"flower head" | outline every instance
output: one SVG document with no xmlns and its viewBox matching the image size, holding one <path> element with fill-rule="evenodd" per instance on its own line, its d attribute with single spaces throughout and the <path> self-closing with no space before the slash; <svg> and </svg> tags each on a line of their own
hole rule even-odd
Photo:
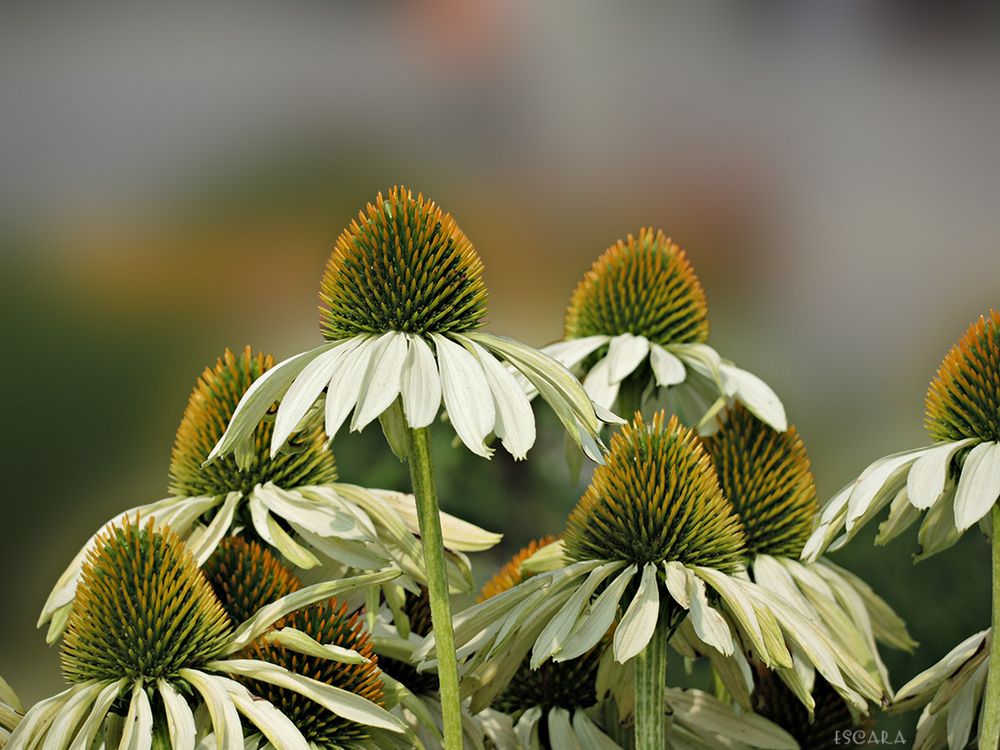
<svg viewBox="0 0 1000 750">
<path fill-rule="evenodd" d="M 705 293 L 684 251 L 660 230 L 642 228 L 637 238 L 630 233 L 625 240 L 620 240 L 597 259 L 574 291 L 565 318 L 565 338 L 581 338 L 594 335 L 631 334 L 644 337 L 660 345 L 706 342 L 709 331 Z"/>
<path fill-rule="evenodd" d="M 728 412 L 719 431 L 702 440 L 719 477 L 723 496 L 731 503 L 743 524 L 746 534 L 746 546 L 750 552 L 781 556 L 798 557 L 813 528 L 813 522 L 818 510 L 814 479 L 804 444 L 794 427 L 783 433 L 777 432 L 760 421 L 741 405 Z"/>
<path fill-rule="evenodd" d="M 314 420 L 304 425 L 287 451 L 271 456 L 269 447 L 273 424 L 266 420 L 259 423 L 254 432 L 246 455 L 240 456 L 242 465 L 238 466 L 235 457 L 227 457 L 202 467 L 212 448 L 222 435 L 237 405 L 251 384 L 274 365 L 274 356 L 254 351 L 248 346 L 238 356 L 227 349 L 214 365 L 205 369 L 194 387 L 177 431 L 170 464 L 170 492 L 177 496 L 203 496 L 224 495 L 233 491 L 249 493 L 258 485 L 269 483 L 282 487 L 293 487 L 325 484 L 338 479 L 333 453 L 326 449 L 326 437 L 320 424 Z"/>
<path fill-rule="evenodd" d="M 621 560 L 639 565 L 674 561 L 731 571 L 739 567 L 744 550 L 744 535 L 739 519 L 721 491 L 711 460 L 695 434 L 673 417 L 668 421 L 661 411 L 647 425 L 640 414 L 613 436 L 605 465 L 597 467 L 591 484 L 569 517 L 564 538 L 567 556 L 572 560 Z"/>
<path fill-rule="evenodd" d="M 926 399 L 926 426 L 934 441 L 958 441 L 968 438 L 990 442 L 1000 442 L 1000 312 L 992 311 L 986 316 L 982 316 L 968 328 L 965 334 L 946 355 L 929 387 Z"/>
<path fill-rule="evenodd" d="M 326 338 L 332 341 L 363 334 L 381 334 L 389 331 L 422 334 L 472 331 L 480 327 L 486 314 L 487 294 L 480 257 L 452 216 L 421 195 L 415 197 L 405 186 L 391 188 L 385 197 L 380 193 L 342 233 L 328 262 L 321 286 L 321 327 Z"/>
<path fill-rule="evenodd" d="M 157 531 L 151 522 L 142 527 L 128 520 L 102 535 L 84 563 L 76 596 L 76 604 L 69 618 L 61 653 L 63 672 L 68 681 L 77 683 L 100 679 L 172 677 L 183 667 L 206 662 L 220 655 L 232 633 L 228 616 L 178 536 L 167 530 Z"/>
<path fill-rule="evenodd" d="M 493 454 L 485 439 L 494 433 L 515 458 L 523 458 L 536 439 L 534 419 L 526 390 L 535 389 L 553 408 L 577 444 L 598 460 L 600 420 L 585 390 L 565 368 L 547 355 L 510 339 L 478 331 L 486 313 L 486 293 L 479 256 L 453 219 L 430 201 L 400 186 L 377 198 L 341 236 L 329 262 L 322 283 L 321 327 L 328 343 L 281 362 L 253 383 L 235 410 L 231 422 L 207 459 L 210 463 L 250 442 L 258 425 L 278 401 L 271 441 L 271 455 L 277 454 L 320 399 L 323 403 L 325 432 L 332 440 L 350 416 L 350 431 L 358 431 L 379 418 L 394 451 L 402 457 L 406 452 L 405 428 L 427 428 L 438 416 L 442 403 L 460 440 L 472 451 L 487 458 Z"/>
</svg>

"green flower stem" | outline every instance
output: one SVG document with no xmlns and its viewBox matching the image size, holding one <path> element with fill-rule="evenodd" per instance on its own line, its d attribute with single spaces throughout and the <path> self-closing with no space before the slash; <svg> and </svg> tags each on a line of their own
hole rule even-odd
<svg viewBox="0 0 1000 750">
<path fill-rule="evenodd" d="M 666 737 L 669 720 L 666 698 L 666 680 L 669 640 L 676 626 L 662 605 L 653 635 L 646 648 L 637 655 L 634 676 L 635 700 L 635 750 L 661 750 L 667 746 Z"/>
<path fill-rule="evenodd" d="M 421 539 L 424 549 L 425 567 L 433 630 L 435 636 L 440 698 L 444 730 L 445 750 L 463 750 L 461 707 L 458 673 L 447 572 L 437 496 L 434 482 L 428 428 L 414 428 L 406 427 L 408 460 L 418 516 Z"/>
<path fill-rule="evenodd" d="M 983 750 L 996 750 L 1000 745 L 1000 648 L 997 643 L 997 635 L 1000 631 L 1000 504 L 995 504 L 992 510 L 992 624 L 988 673 L 983 701 L 982 731 L 979 740 L 979 747 Z"/>
</svg>

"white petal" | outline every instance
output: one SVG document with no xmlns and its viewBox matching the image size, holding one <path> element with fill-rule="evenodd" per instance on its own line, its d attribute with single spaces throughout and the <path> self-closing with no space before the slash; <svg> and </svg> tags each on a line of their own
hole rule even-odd
<svg viewBox="0 0 1000 750">
<path fill-rule="evenodd" d="M 668 350 L 675 354 L 692 369 L 715 383 L 718 388 L 723 388 L 721 372 L 722 361 L 717 352 L 707 344 L 678 344 L 670 346 Z"/>
<path fill-rule="evenodd" d="M 306 633 L 291 627 L 286 627 L 266 632 L 260 641 L 277 644 L 289 650 L 302 654 L 340 663 L 351 664 L 364 664 L 371 661 L 355 650 L 339 646 L 335 644 L 324 644 L 320 643 Z"/>
<path fill-rule="evenodd" d="M 583 380 L 583 386 L 590 398 L 597 404 L 605 409 L 610 410 L 614 404 L 620 388 L 620 382 L 612 382 L 610 362 L 607 357 L 597 362 L 589 371 Z"/>
<path fill-rule="evenodd" d="M 262 732 L 276 750 L 310 750 L 310 744 L 288 717 L 268 701 L 253 695 L 242 685 L 232 680 L 217 677 L 216 679 L 224 686 L 237 710 Z M 257 746 L 255 741 L 253 747 Z"/>
<path fill-rule="evenodd" d="M 861 517 L 870 514 L 881 504 L 888 503 L 894 497 L 902 478 L 913 462 L 926 452 L 926 447 L 892 455 L 875 461 L 859 476 L 852 490 L 847 506 L 846 529 L 850 532 Z M 877 502 L 881 498 L 885 503 Z"/>
<path fill-rule="evenodd" d="M 124 678 L 116 682 L 105 685 L 99 695 L 94 699 L 90 713 L 78 731 L 76 736 L 68 750 L 90 750 L 103 724 L 112 705 L 116 701 L 121 690 L 127 683 L 127 679 Z"/>
<path fill-rule="evenodd" d="M 432 423 L 437 415 L 441 401 L 441 382 L 433 352 L 422 336 L 412 336 L 406 361 L 404 365 L 402 380 L 402 398 L 404 410 L 408 424 L 415 428 L 425 427 Z"/>
<path fill-rule="evenodd" d="M 956 451 L 975 442 L 973 438 L 935 446 L 915 461 L 909 472 L 907 480 L 907 497 L 912 506 L 921 510 L 927 510 L 943 494 L 950 464 Z"/>
<path fill-rule="evenodd" d="M 169 734 L 172 750 L 191 750 L 195 747 L 196 735 L 196 728 L 193 714 L 185 698 L 166 680 L 161 678 L 156 681 L 158 690 L 161 696 L 167 718 Z"/>
<path fill-rule="evenodd" d="M 543 347 L 541 351 L 556 360 L 569 369 L 573 368 L 602 346 L 608 343 L 611 337 L 603 335 L 596 335 L 580 338 L 571 338 Z"/>
<path fill-rule="evenodd" d="M 222 454 L 227 453 L 251 437 L 260 421 L 275 402 L 279 400 L 295 379 L 309 363 L 326 352 L 341 345 L 342 342 L 333 342 L 285 360 L 277 364 L 252 383 L 240 400 L 225 432 L 206 459 L 207 464 Z"/>
<path fill-rule="evenodd" d="M 409 348 L 407 336 L 401 333 L 389 332 L 376 340 L 360 393 L 351 426 L 352 431 L 359 431 L 390 407 L 400 393 L 403 370 Z"/>
<path fill-rule="evenodd" d="M 678 605 L 685 609 L 690 609 L 690 598 L 688 592 L 688 574 L 687 569 L 683 564 L 678 561 L 668 561 L 664 563 L 667 590 Z"/>
<path fill-rule="evenodd" d="M 674 688 L 667 688 L 667 701 L 674 713 L 675 721 L 736 742 L 739 747 L 750 747 L 771 750 L 797 750 L 799 746 L 795 739 L 777 725 L 756 714 L 743 712 L 711 695 L 696 689 L 683 690 Z"/>
<path fill-rule="evenodd" d="M 486 530 L 445 512 L 440 512 L 440 519 L 444 544 L 447 549 L 465 552 L 484 551 L 493 547 L 502 539 L 503 535 Z M 388 503 L 411 534 L 419 534 L 419 521 L 413 494 L 381 489 L 372 489 L 367 492 Z"/>
<path fill-rule="evenodd" d="M 100 692 L 102 687 L 101 683 L 89 683 L 72 695 L 62 706 L 55 715 L 47 732 L 46 738 L 41 750 L 60 750 L 67 746 L 72 733 L 89 713 L 95 699 Z"/>
<path fill-rule="evenodd" d="M 268 484 L 254 488 L 253 495 L 261 500 L 266 507 L 279 517 L 302 526 L 320 536 L 336 536 L 341 539 L 358 540 L 370 539 L 370 535 L 363 529 L 355 516 L 329 503 L 318 502 L 298 491 L 284 490 L 269 482 Z"/>
<path fill-rule="evenodd" d="M 153 718 L 150 703 L 141 680 L 135 683 L 121 741 L 119 745 L 119 750 L 150 750 L 152 743 Z"/>
<path fill-rule="evenodd" d="M 627 332 L 611 338 L 608 354 L 606 358 L 609 364 L 609 378 L 612 383 L 619 383 L 636 369 L 649 354 L 649 341 L 643 336 L 636 336 Z"/>
<path fill-rule="evenodd" d="M 215 516 L 205 531 L 191 546 L 191 551 L 198 565 L 203 565 L 215 550 L 221 540 L 231 528 L 237 507 L 242 497 L 241 492 L 229 492 L 222 507 L 218 510 Z"/>
<path fill-rule="evenodd" d="M 179 675 L 190 684 L 203 698 L 209 713 L 216 740 L 217 750 L 243 750 L 243 735 L 239 715 L 235 706 L 225 689 L 224 682 L 217 677 L 194 669 L 183 668 L 179 670 Z"/>
<path fill-rule="evenodd" d="M 563 708 L 556 707 L 549 710 L 548 721 L 549 744 L 553 750 L 581 750 L 580 745 L 572 728 L 569 712 Z"/>
<path fill-rule="evenodd" d="M 511 372 L 498 361 L 483 347 L 469 339 L 469 344 L 480 363 L 493 396 L 496 414 L 496 419 L 493 431 L 501 439 L 504 446 L 515 459 L 523 459 L 534 443 L 536 435 L 534 417 L 529 399 Z"/>
<path fill-rule="evenodd" d="M 376 339 L 368 337 L 359 337 L 359 341 L 353 349 L 345 354 L 334 372 L 328 385 L 325 406 L 325 430 L 328 440 L 332 441 L 349 414 L 356 405 L 360 394 L 372 355 L 375 350 Z"/>
<path fill-rule="evenodd" d="M 1000 443 L 981 443 L 972 449 L 966 457 L 958 483 L 955 500 L 955 521 L 958 529 L 964 531 L 976 523 L 989 512 L 1000 496 Z"/>
<path fill-rule="evenodd" d="M 349 341 L 317 357 L 304 367 L 281 398 L 275 418 L 270 448 L 272 458 L 275 456 L 304 418 L 328 384 L 333 374 L 340 365 L 345 355 L 356 347 L 357 341 Z"/>
<path fill-rule="evenodd" d="M 621 573 L 601 594 L 594 603 L 588 615 L 579 622 L 560 651 L 552 659 L 557 662 L 565 661 L 579 657 L 595 646 L 607 632 L 614 620 L 617 613 L 619 604 L 627 586 L 637 572 L 636 565 L 632 564 Z"/>
<path fill-rule="evenodd" d="M 488 382 L 482 367 L 473 355 L 462 346 L 439 334 L 431 334 L 436 347 L 444 400 L 449 417 L 460 439 L 470 450 L 478 455 L 489 458 L 493 451 L 485 445 L 484 439 L 492 431 L 495 420 L 495 411 Z"/>
<path fill-rule="evenodd" d="M 732 635 L 725 620 L 708 602 L 703 581 L 691 574 L 689 578 L 689 588 L 688 592 L 691 604 L 690 613 L 695 631 L 701 640 L 724 655 L 731 655 L 734 650 Z"/>
<path fill-rule="evenodd" d="M 587 715 L 584 709 L 578 707 L 573 716 L 573 728 L 583 750 L 621 750 L 620 746 L 605 734 Z"/>
<path fill-rule="evenodd" d="M 654 343 L 650 347 L 650 362 L 658 386 L 670 386 L 682 383 L 686 377 L 686 368 L 680 359 L 659 345 Z"/>
<path fill-rule="evenodd" d="M 616 662 L 623 663 L 634 657 L 646 647 L 653 635 L 658 620 L 659 608 L 659 589 L 657 577 L 657 566 L 652 563 L 646 563 L 636 595 L 627 609 L 615 631 L 613 644 Z"/>
<path fill-rule="evenodd" d="M 958 691 L 948 704 L 947 731 L 949 748 L 963 748 L 967 746 L 973 723 L 978 712 L 982 691 L 989 664 L 984 662 Z"/>
<path fill-rule="evenodd" d="M 734 396 L 756 417 L 779 432 L 785 432 L 788 428 L 787 420 L 784 408 L 780 400 L 773 390 L 761 379 L 750 372 L 731 365 L 723 364 L 721 370 L 727 391 L 734 387 Z"/>
</svg>

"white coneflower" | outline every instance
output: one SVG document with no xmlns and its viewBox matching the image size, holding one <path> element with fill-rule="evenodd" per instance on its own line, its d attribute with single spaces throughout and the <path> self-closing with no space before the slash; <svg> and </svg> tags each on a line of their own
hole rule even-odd
<svg viewBox="0 0 1000 750">
<path fill-rule="evenodd" d="M 813 528 L 818 509 L 814 478 L 803 441 L 794 427 L 778 433 L 739 405 L 722 414 L 722 425 L 716 433 L 702 440 L 718 474 L 723 495 L 730 501 L 744 526 L 749 557 L 748 568 L 754 582 L 795 606 L 801 613 L 826 624 L 835 641 L 880 681 L 887 697 L 891 696 L 891 685 L 875 641 L 910 651 L 915 647 L 900 617 L 859 578 L 824 558 L 805 564 L 798 559 Z M 782 670 L 780 674 L 806 702 L 807 709 L 813 709 L 809 688 L 814 680 L 810 669 Z M 726 685 L 746 706 L 753 683 L 744 672 L 739 683 Z M 721 671 L 722 678 L 735 676 L 735 671 Z"/>
<path fill-rule="evenodd" d="M 722 494 L 712 462 L 693 432 L 660 412 L 648 425 L 638 416 L 613 436 L 606 462 L 595 471 L 593 481 L 570 516 L 559 555 L 546 553 L 560 567 L 537 575 L 457 615 L 454 635 L 463 653 L 475 654 L 466 667 L 467 679 L 482 683 L 484 690 L 501 690 L 511 667 L 530 653 L 534 668 L 550 658 L 557 662 L 581 657 L 610 634 L 610 653 L 618 664 L 635 661 L 636 738 L 639 747 L 662 747 L 664 674 L 667 641 L 682 622 L 690 626 L 692 637 L 727 657 L 749 648 L 769 667 L 792 669 L 794 653 L 809 663 L 860 710 L 881 696 L 881 689 L 850 656 L 842 651 L 825 628 L 776 595 L 745 579 L 745 537 L 738 517 Z M 427 643 L 417 657 L 431 658 L 435 644 Z"/>
<path fill-rule="evenodd" d="M 223 458 L 203 468 L 202 464 L 223 432 L 238 403 L 251 384 L 274 365 L 273 357 L 246 348 L 238 355 L 227 350 L 214 366 L 205 369 L 193 389 L 175 438 L 169 472 L 171 497 L 119 513 L 104 528 L 136 515 L 168 526 L 188 541 L 199 565 L 209 557 L 220 540 L 238 526 L 249 530 L 299 568 L 311 568 L 329 560 L 351 569 L 379 569 L 396 565 L 407 575 L 403 582 L 424 580 L 423 548 L 419 540 L 413 496 L 396 492 L 337 482 L 337 468 L 318 420 L 304 420 L 289 447 L 273 456 L 268 453 L 273 424 L 265 419 L 257 427 L 239 468 L 234 457 Z M 471 570 L 461 553 L 489 548 L 501 537 L 449 516 L 443 516 L 445 546 L 453 553 L 449 558 L 449 577 L 452 587 L 472 592 Z M 48 641 L 56 641 L 68 617 L 83 560 L 97 537 L 90 539 L 58 581 L 44 607 L 38 625 L 51 621 Z"/>
<path fill-rule="evenodd" d="M 542 349 L 572 370 L 583 375 L 583 384 L 596 404 L 625 413 L 641 409 L 646 400 L 655 400 L 689 424 L 698 424 L 704 433 L 716 427 L 715 415 L 724 405 L 739 401 L 773 428 L 783 432 L 787 427 L 784 408 L 772 389 L 756 376 L 723 359 L 708 344 L 707 298 L 683 250 L 662 232 L 643 228 L 636 237 L 632 235 L 610 247 L 592 266 L 573 293 L 566 315 L 563 340 Z"/>
<path fill-rule="evenodd" d="M 926 512 L 918 533 L 920 560 L 951 546 L 971 527 L 980 522 L 992 540 L 992 624 L 1000 623 L 1000 496 L 1000 313 L 993 311 L 972 324 L 956 345 L 948 352 L 929 388 L 926 400 L 926 425 L 934 444 L 889 456 L 872 463 L 855 481 L 832 498 L 822 510 L 817 527 L 802 556 L 814 560 L 825 548 L 839 548 L 888 505 L 890 509 L 887 520 L 880 527 L 875 543 L 884 544 L 906 530 Z M 993 652 L 985 692 L 980 748 L 1000 748 L 1000 652 Z"/>
<path fill-rule="evenodd" d="M 946 747 L 953 750 L 969 747 L 984 748 L 981 731 L 985 706 L 984 693 L 991 650 L 991 630 L 987 628 L 962 642 L 937 663 L 912 679 L 899 690 L 889 711 L 906 711 L 923 707 L 914 741 L 914 750 L 939 750 Z"/>
<path fill-rule="evenodd" d="M 307 656 L 347 664 L 365 663 L 365 657 L 353 649 L 328 647 L 297 627 L 273 627 L 286 616 L 334 596 L 390 579 L 397 571 L 373 573 L 301 589 L 269 604 L 234 629 L 227 614 L 183 541 L 167 528 L 126 522 L 103 533 L 85 561 L 61 650 L 63 674 L 72 687 L 31 707 L 9 739 L 8 750 L 29 750 L 39 745 L 54 750 L 113 746 L 138 750 L 163 747 L 191 750 L 206 727 L 198 727 L 195 716 L 204 710 L 218 750 L 244 750 L 242 716 L 278 750 L 309 750 L 310 744 L 289 717 L 245 684 L 283 689 L 319 706 L 316 710 L 374 732 L 405 733 L 402 723 L 366 697 L 260 659 L 244 658 L 242 653 L 261 639 Z"/>
<path fill-rule="evenodd" d="M 0 676 L 0 748 L 4 748 L 11 732 L 17 727 L 23 715 L 23 708 L 16 694 L 6 681 Z"/>
</svg>

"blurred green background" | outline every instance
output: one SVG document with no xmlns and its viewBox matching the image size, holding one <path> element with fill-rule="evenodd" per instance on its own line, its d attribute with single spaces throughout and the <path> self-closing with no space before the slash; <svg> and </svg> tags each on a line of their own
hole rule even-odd
<svg viewBox="0 0 1000 750">
<path fill-rule="evenodd" d="M 86 4 L 4 4 L 0 26 L 0 309 L 7 358 L 0 375 L 7 419 L 0 555 L 0 671 L 29 702 L 59 688 L 58 654 L 32 626 L 51 585 L 87 536 L 114 512 L 163 496 L 172 435 L 197 374 L 227 347 L 256 346 L 282 358 L 319 342 L 316 310 L 319 275 L 338 232 L 377 191 L 401 181 L 452 211 L 485 260 L 491 296 L 490 329 L 539 345 L 559 337 L 564 306 L 580 276 L 608 244 L 646 224 L 661 227 L 686 249 L 709 295 L 713 346 L 776 387 L 808 445 L 824 499 L 878 456 L 924 443 L 922 396 L 943 354 L 976 316 L 1000 302 L 1000 143 L 996 15 L 976 6 L 888 3 L 631 4 L 428 1 L 409 3 Z M 914 534 L 878 551 L 864 537 L 835 559 L 866 577 L 906 617 L 922 646 L 915 656 L 888 655 L 898 685 L 988 622 L 987 547 L 976 532 L 947 553 L 913 568 Z M 557 531 L 580 491 L 567 480 L 559 431 L 545 418 L 539 444 L 522 465 L 501 453 L 490 463 L 438 442 L 444 508 L 506 534 L 502 547 L 481 562 L 483 576 L 530 538 Z M 405 488 L 403 470 L 372 431 L 339 437 L 335 446 L 345 480 Z"/>
</svg>

